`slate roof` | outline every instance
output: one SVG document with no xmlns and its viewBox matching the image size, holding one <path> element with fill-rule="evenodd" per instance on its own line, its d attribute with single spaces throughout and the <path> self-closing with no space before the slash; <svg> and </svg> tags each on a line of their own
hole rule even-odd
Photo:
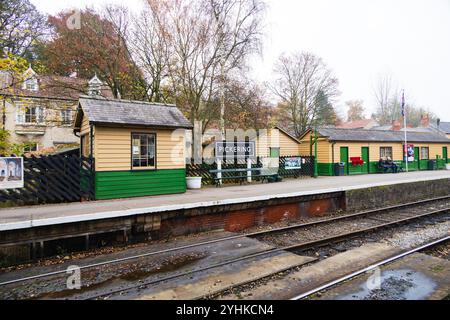
<svg viewBox="0 0 450 320">
<path fill-rule="evenodd" d="M 35 75 L 37 76 L 39 91 L 27 90 L 22 88 L 22 82 L 17 83 L 16 85 L 10 86 L 11 79 L 7 73 L 2 73 L 0 76 L 0 94 L 9 96 L 13 96 L 35 98 L 46 98 L 57 99 L 72 100 L 76 101 L 79 97 L 87 94 L 88 83 L 88 79 L 51 75 Z M 113 97 L 111 90 L 108 86 L 104 85 L 101 90 L 104 97 L 111 98 Z"/>
<path fill-rule="evenodd" d="M 448 134 L 450 134 L 450 122 L 441 122 L 439 128 L 441 130 Z"/>
<path fill-rule="evenodd" d="M 85 113 L 88 118 L 90 123 L 108 125 L 118 125 L 123 126 L 127 125 L 136 126 L 146 126 L 190 129 L 194 126 L 184 116 L 180 110 L 175 106 L 171 105 L 124 100 L 115 100 L 90 97 L 84 96 L 79 99 L 79 107 Z M 81 119 L 77 116 L 75 127 L 79 127 Z"/>
<path fill-rule="evenodd" d="M 325 128 L 318 129 L 320 135 L 326 137 L 332 141 L 353 141 L 376 142 L 404 142 L 404 131 L 391 131 L 356 129 L 347 129 Z M 437 142 L 450 143 L 450 139 L 448 139 L 444 136 L 437 133 L 429 132 L 416 132 L 408 131 L 408 142 Z"/>
</svg>

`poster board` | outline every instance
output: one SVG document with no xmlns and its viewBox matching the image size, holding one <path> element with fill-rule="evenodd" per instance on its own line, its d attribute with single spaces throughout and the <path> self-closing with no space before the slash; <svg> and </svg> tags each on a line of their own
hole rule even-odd
<svg viewBox="0 0 450 320">
<path fill-rule="evenodd" d="M 23 157 L 0 157 L 0 189 L 7 189 L 24 188 L 24 178 Z"/>
<path fill-rule="evenodd" d="M 302 158 L 300 157 L 288 157 L 290 158 L 285 158 L 285 169 L 288 170 L 292 170 L 301 169 L 302 165 Z"/>
<path fill-rule="evenodd" d="M 408 144 L 405 148 L 405 152 L 408 162 L 412 162 L 415 161 L 415 154 L 414 145 L 410 144 Z"/>
</svg>

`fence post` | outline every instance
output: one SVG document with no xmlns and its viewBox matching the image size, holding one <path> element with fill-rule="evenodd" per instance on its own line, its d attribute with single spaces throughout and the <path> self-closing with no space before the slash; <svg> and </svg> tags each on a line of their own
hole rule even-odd
<svg viewBox="0 0 450 320">
<path fill-rule="evenodd" d="M 217 158 L 216 161 L 217 166 L 217 170 L 219 170 L 219 173 L 218 171 L 216 175 L 216 176 L 218 180 L 218 184 L 221 185 L 222 185 L 222 172 L 221 174 L 220 170 L 222 170 L 222 160 Z"/>
<path fill-rule="evenodd" d="M 247 182 L 250 183 L 252 182 L 252 172 L 253 171 L 249 170 L 247 172 Z M 247 169 L 252 169 L 252 160 L 249 158 L 247 158 Z"/>
</svg>

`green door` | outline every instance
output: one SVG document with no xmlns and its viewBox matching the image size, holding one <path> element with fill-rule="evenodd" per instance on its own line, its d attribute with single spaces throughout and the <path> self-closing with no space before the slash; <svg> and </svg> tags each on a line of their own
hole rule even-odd
<svg viewBox="0 0 450 320">
<path fill-rule="evenodd" d="M 414 150 L 414 164 L 413 168 L 417 170 L 421 169 L 420 168 L 420 151 L 419 147 L 415 147 Z"/>
<path fill-rule="evenodd" d="M 362 152 L 361 150 L 362 157 L 362 161 L 363 159 L 364 163 L 362 167 L 362 173 L 370 173 L 369 168 L 370 168 L 369 155 L 369 148 L 367 147 L 362 147 Z"/>
<path fill-rule="evenodd" d="M 443 147 L 443 159 L 444 163 L 448 163 L 448 151 L 447 147 Z"/>
<path fill-rule="evenodd" d="M 340 150 L 340 162 L 345 163 L 345 170 L 344 168 L 345 175 L 348 175 L 349 165 L 348 166 L 349 158 L 349 154 L 348 147 L 341 147 Z"/>
</svg>

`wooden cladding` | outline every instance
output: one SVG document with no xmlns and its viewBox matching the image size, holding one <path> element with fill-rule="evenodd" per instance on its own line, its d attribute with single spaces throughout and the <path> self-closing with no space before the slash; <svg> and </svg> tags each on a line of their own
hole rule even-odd
<svg viewBox="0 0 450 320">
<path fill-rule="evenodd" d="M 130 128 L 113 128 L 96 126 L 95 132 L 94 155 L 96 159 L 96 171 L 118 171 L 131 170 L 132 133 L 137 131 Z M 155 130 L 137 130 L 141 133 L 147 133 L 156 134 L 156 157 L 157 161 L 156 166 L 157 169 L 185 169 L 185 130 L 169 130 L 157 129 Z"/>
</svg>

